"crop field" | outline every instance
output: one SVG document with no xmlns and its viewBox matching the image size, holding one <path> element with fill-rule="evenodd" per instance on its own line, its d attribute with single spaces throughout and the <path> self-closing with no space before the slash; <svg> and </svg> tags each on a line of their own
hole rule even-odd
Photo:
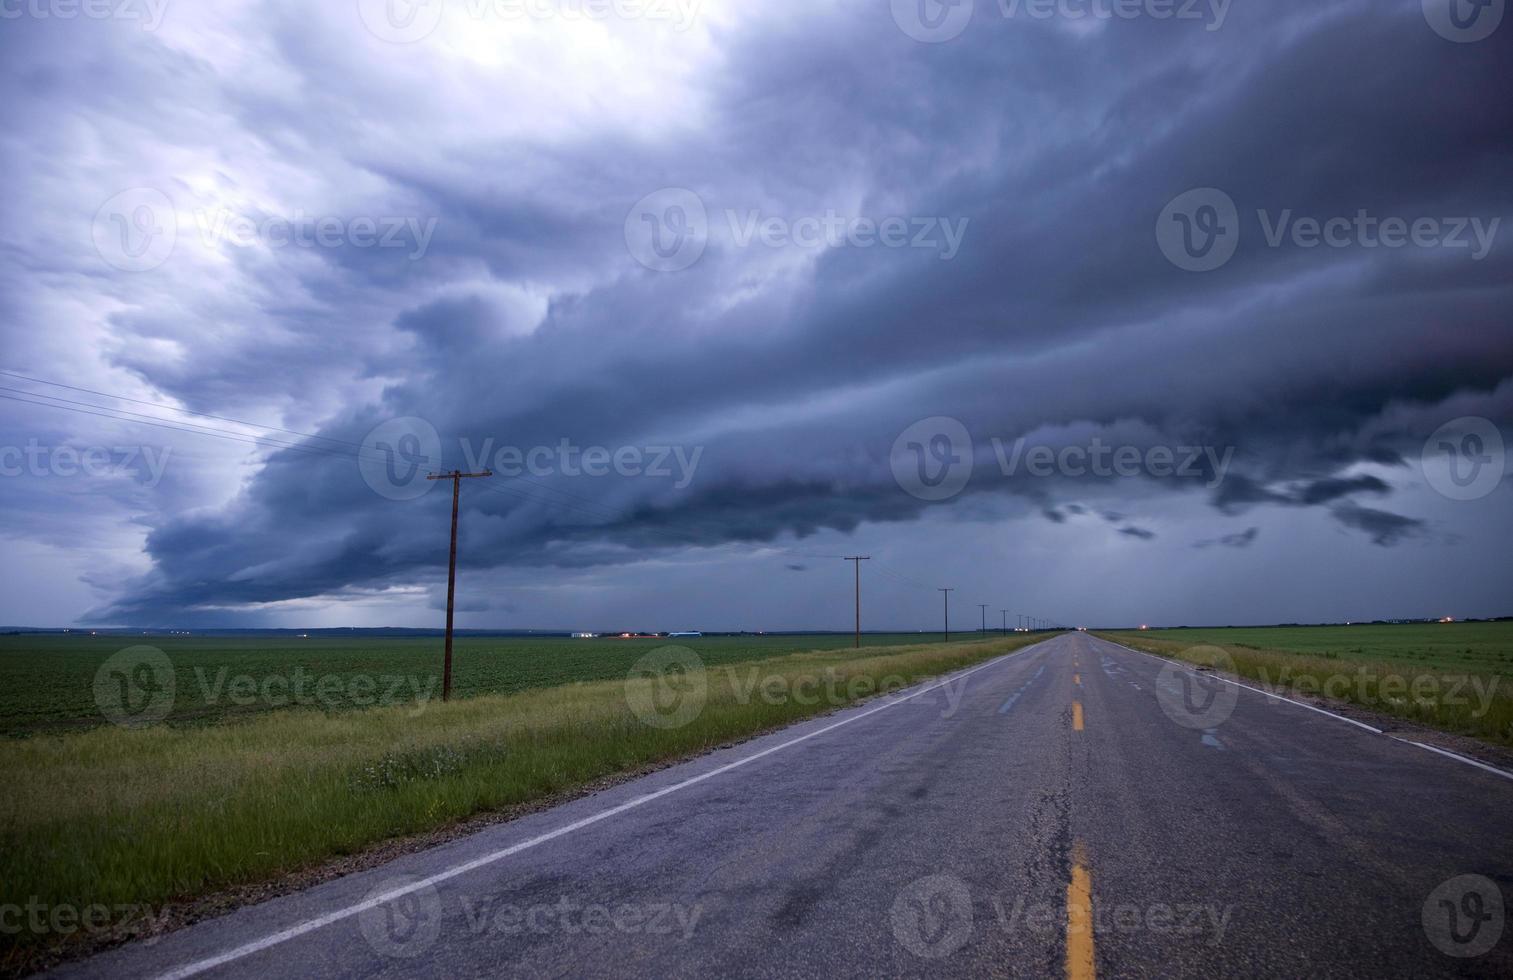
<svg viewBox="0 0 1513 980">
<path fill-rule="evenodd" d="M 173 665 L 173 702 L 165 721 L 171 725 L 199 724 L 300 705 L 334 711 L 373 706 L 409 704 L 440 697 L 443 643 L 441 637 L 291 637 L 275 636 L 95 635 L 79 633 L 0 635 L 0 736 L 87 728 L 105 724 L 93 690 L 99 668 L 117 651 L 141 644 L 161 649 Z M 853 637 L 834 634 L 786 634 L 657 639 L 608 639 L 459 637 L 454 644 L 453 698 L 505 694 L 575 682 L 620 679 L 646 652 L 671 644 L 694 650 L 710 667 L 802 651 L 851 648 Z M 869 648 L 936 641 L 939 634 L 866 634 L 862 640 Z M 976 633 L 964 633 L 953 640 L 981 639 Z"/>
<path fill-rule="evenodd" d="M 1099 634 L 1135 649 L 1199 663 L 1209 663 L 1212 648 L 1222 649 L 1230 658 L 1234 672 L 1272 689 L 1334 698 L 1394 716 L 1503 745 L 1513 745 L 1513 622 L 1189 629 L 1110 632 Z"/>
</svg>

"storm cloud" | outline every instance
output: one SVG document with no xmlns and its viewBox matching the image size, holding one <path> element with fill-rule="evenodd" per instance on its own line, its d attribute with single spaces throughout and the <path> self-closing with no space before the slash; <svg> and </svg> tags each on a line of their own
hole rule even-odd
<svg viewBox="0 0 1513 980">
<path fill-rule="evenodd" d="M 556 620 L 619 587 L 605 573 L 810 547 L 811 541 L 906 542 L 924 524 L 965 542 L 982 530 L 1127 538 L 1138 551 L 1199 539 L 1236 564 L 1284 541 L 1301 564 L 1323 546 L 1300 522 L 1321 519 L 1367 549 L 1449 546 L 1426 530 L 1510 504 L 1506 480 L 1478 506 L 1426 489 L 1425 440 L 1453 418 L 1513 423 L 1513 230 L 1501 229 L 1480 257 L 1446 242 L 1458 219 L 1513 217 L 1512 29 L 1466 45 L 1437 36 L 1412 2 L 1235 3 L 1218 30 L 1183 21 L 1014 19 L 983 3 L 960 36 L 939 45 L 912 39 L 883 3 L 741 5 L 710 0 L 689 23 L 472 20 L 453 5 L 429 37 L 395 44 L 349 4 L 252 3 L 169 9 L 160 25 L 31 18 L 8 22 L 3 36 L 8 194 L 0 284 L 10 369 L 215 416 L 196 424 L 263 440 L 260 448 L 191 430 L 172 433 L 33 404 L 5 402 L 6 443 L 169 444 L 182 454 L 150 492 L 130 476 L 88 489 L 104 510 L 44 479 L 10 481 L 11 535 L 76 557 L 90 585 L 59 617 L 111 624 L 283 624 L 324 608 L 432 607 L 446 561 L 447 488 L 415 496 L 374 485 L 375 454 L 421 445 L 417 468 L 499 470 L 461 488 L 463 575 L 498 575 L 525 594 L 468 599 L 485 626 L 491 611 Z M 1237 206 L 1238 246 L 1222 267 L 1194 273 L 1164 255 L 1156 224 L 1174 198 L 1201 187 L 1221 190 Z M 178 233 L 170 256 L 140 271 L 111 239 L 110 203 L 144 188 L 170 202 Z M 1436 221 L 1434 244 L 1268 238 L 1281 221 L 1349 219 Z M 953 460 L 965 476 L 949 495 L 923 491 L 907 469 Z M 914 444 L 903 434 L 935 418 L 961 426 Z M 402 419 L 435 444 L 375 436 Z M 810 575 L 771 590 L 776 619 Z M 17 381 L 15 387 L 106 405 L 122 403 Z M 655 613 L 666 592 L 648 588 L 638 599 Z M 968 573 L 941 561 L 942 585 Z"/>
</svg>

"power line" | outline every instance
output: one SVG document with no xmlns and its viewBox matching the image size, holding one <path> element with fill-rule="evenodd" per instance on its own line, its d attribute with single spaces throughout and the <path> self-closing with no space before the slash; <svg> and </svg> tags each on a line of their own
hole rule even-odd
<svg viewBox="0 0 1513 980">
<path fill-rule="evenodd" d="M 110 417 L 127 422 L 142 420 L 149 423 L 169 425 L 180 427 L 179 431 L 193 431 L 244 436 L 261 441 L 266 441 L 279 448 L 307 448 L 294 443 L 281 442 L 270 437 L 228 432 L 228 430 L 178 419 L 168 419 L 122 409 L 64 398 L 58 396 L 0 385 L 0 390 L 35 398 L 49 399 L 49 402 L 32 402 L 47 407 L 65 408 L 69 406 L 78 406 L 113 413 Z M 307 447 L 312 450 L 317 449 L 329 453 L 336 452 L 322 447 Z M 253 427 L 251 423 L 237 423 Z"/>
<path fill-rule="evenodd" d="M 364 454 L 364 444 L 336 438 L 292 430 L 184 409 L 132 397 L 49 381 L 0 369 L 0 374 L 32 382 L 163 409 L 214 420 L 229 422 L 251 428 L 262 429 L 331 442 L 356 450 L 355 456 L 360 459 L 387 459 Z M 134 417 L 153 422 L 192 427 L 197 430 L 222 433 L 226 430 L 175 419 L 164 419 L 113 407 L 66 399 L 53 395 L 0 386 L 1 390 Z M 558 493 L 587 503 L 591 500 L 545 484 L 525 474 L 517 474 L 504 478 L 526 480 L 550 492 Z M 344 451 L 328 450 L 323 447 L 305 447 L 263 436 L 253 437 L 283 448 L 294 448 L 309 452 L 324 450 L 335 455 L 343 455 Z M 418 457 L 440 466 L 446 458 L 444 453 L 441 457 Z M 233 434 L 246 437 L 245 432 Z M 49 405 L 45 407 L 64 407 Z"/>
<path fill-rule="evenodd" d="M 261 448 L 270 448 L 326 457 L 388 462 L 388 457 L 365 451 L 361 444 L 305 434 L 238 420 L 175 409 L 201 417 L 219 419 L 252 428 L 265 428 L 355 446 L 355 451 L 318 446 L 308 446 L 282 441 L 269 436 L 232 431 L 178 419 L 165 419 L 114 407 L 78 401 L 44 393 L 0 386 L 0 392 L 16 392 L 12 395 L 0 394 L 0 398 L 37 406 L 57 409 L 119 422 L 129 425 L 145 425 L 188 434 L 203 435 Z M 533 495 L 522 489 L 492 487 L 493 492 L 504 493 L 508 491 L 518 498 L 545 503 L 586 514 L 600 520 L 615 521 L 620 515 L 598 508 L 588 509 Z M 588 499 L 542 482 L 524 474 L 516 474 L 503 479 L 526 481 L 546 492 L 568 497 L 592 505 Z M 89 393 L 170 409 L 155 403 L 78 388 Z M 422 456 L 420 460 L 439 466 L 445 464 L 445 457 Z M 10 372 L 0 371 L 1 374 L 23 377 Z M 67 388 L 71 386 L 39 381 Z"/>
<path fill-rule="evenodd" d="M 361 444 L 319 435 L 290 430 L 258 423 L 253 423 L 228 417 L 207 414 L 151 401 L 124 396 L 37 378 L 6 370 L 0 370 L 0 374 L 26 381 L 138 404 L 149 406 L 204 418 L 277 431 L 287 434 L 328 441 L 361 448 Z"/>
<path fill-rule="evenodd" d="M 934 587 L 927 585 L 902 574 L 885 563 L 879 561 L 876 567 L 880 570 L 894 578 L 916 588 L 927 591 L 932 590 Z"/>
<path fill-rule="evenodd" d="M 0 398 L 41 407 L 53 408 L 98 417 L 131 425 L 147 425 L 184 433 L 210 436 L 262 448 L 261 442 L 257 438 L 238 434 L 215 431 L 200 431 L 193 429 L 182 428 L 178 425 L 165 422 L 156 422 L 123 418 L 116 415 L 84 410 L 67 406 L 29 400 L 11 395 L 0 394 Z M 332 455 L 330 451 L 313 449 L 295 446 L 283 446 L 283 448 L 315 455 Z"/>
</svg>

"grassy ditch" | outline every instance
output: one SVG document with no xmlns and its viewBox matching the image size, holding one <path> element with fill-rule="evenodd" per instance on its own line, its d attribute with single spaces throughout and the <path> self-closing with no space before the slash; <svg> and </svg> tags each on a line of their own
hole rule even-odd
<svg viewBox="0 0 1513 980">
<path fill-rule="evenodd" d="M 1513 623 L 1346 627 L 1299 627 L 1235 630 L 1162 630 L 1099 633 L 1106 639 L 1153 654 L 1211 666 L 1215 647 L 1226 653 L 1236 674 L 1280 694 L 1299 694 L 1333 699 L 1450 732 L 1471 736 L 1499 746 L 1513 746 L 1513 679 L 1502 655 L 1513 650 Z"/>
</svg>

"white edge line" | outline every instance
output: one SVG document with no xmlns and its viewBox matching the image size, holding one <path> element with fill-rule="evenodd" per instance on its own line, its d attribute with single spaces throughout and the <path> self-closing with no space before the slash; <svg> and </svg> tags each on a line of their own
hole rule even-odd
<svg viewBox="0 0 1513 980">
<path fill-rule="evenodd" d="M 1286 702 L 1336 719 L 1377 734 L 1384 734 L 1382 730 L 1354 719 L 1258 688 L 1212 673 L 1205 674 L 1177 660 L 1161 657 L 1105 640 L 1115 646 L 1188 671 L 1200 676 L 1206 676 L 1262 695 L 1269 698 Z"/>
<path fill-rule="evenodd" d="M 735 761 L 521 842 L 453 867 L 447 870 L 285 929 L 220 954 L 193 962 L 159 975 L 160 980 L 182 980 L 279 944 L 402 897 L 446 881 L 612 817 L 857 721 L 950 684 L 969 675 L 996 665 L 1037 645 L 1032 645 L 997 657 L 985 663 L 953 674 L 937 682 L 846 718 Z"/>
<path fill-rule="evenodd" d="M 1386 734 L 1383 730 L 1326 710 L 1213 674 L 1214 679 L 1253 691 L 1267 697 L 1287 702 L 1337 719 L 1378 734 Z M 1393 735 L 1387 735 L 1393 740 L 1412 745 L 1513 781 L 1513 773 L 1428 744 Z M 1095 638 L 1119 648 L 1166 663 L 1192 669 L 1177 661 L 1150 654 L 1100 638 Z"/>
<path fill-rule="evenodd" d="M 1377 734 L 1383 734 L 1383 730 L 1351 718 L 1270 692 L 1223 677 L 1213 675 L 1216 679 L 1260 694 L 1264 696 L 1289 703 L 1339 720 Z"/>
<path fill-rule="evenodd" d="M 1394 736 L 1389 736 L 1396 740 L 1432 752 L 1508 779 L 1513 781 L 1513 773 L 1485 764 L 1471 758 L 1464 756 L 1424 743 L 1401 738 Z"/>
</svg>

